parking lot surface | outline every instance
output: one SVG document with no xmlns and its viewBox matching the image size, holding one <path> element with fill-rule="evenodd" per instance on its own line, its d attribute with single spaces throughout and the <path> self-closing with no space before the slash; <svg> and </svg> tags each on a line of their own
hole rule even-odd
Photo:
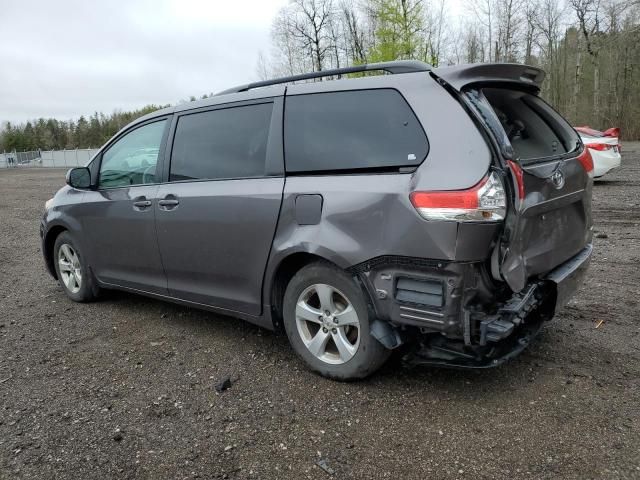
<svg viewBox="0 0 640 480">
<path fill-rule="evenodd" d="M 436 369 L 407 369 L 395 356 L 375 377 L 356 383 L 335 383 L 308 372 L 294 355 L 285 338 L 234 319 L 123 293 L 111 292 L 93 304 L 74 304 L 46 272 L 41 258 L 38 230 L 44 203 L 64 181 L 64 171 L 51 169 L 0 169 L 0 479 L 180 478 L 279 479 L 313 478 L 476 479 L 639 479 L 640 467 L 640 143 L 623 143 L 623 166 L 594 185 L 594 256 L 589 276 L 576 298 L 549 324 L 528 351 L 513 362 L 489 371 L 459 371 Z M 231 375 L 232 387 L 219 394 L 214 385 Z"/>
</svg>

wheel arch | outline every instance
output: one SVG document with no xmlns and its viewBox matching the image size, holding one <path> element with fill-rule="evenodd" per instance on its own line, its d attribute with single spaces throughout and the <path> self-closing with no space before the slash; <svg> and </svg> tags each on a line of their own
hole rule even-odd
<svg viewBox="0 0 640 480">
<path fill-rule="evenodd" d="M 344 268 L 327 258 L 327 257 L 306 251 L 295 251 L 281 258 L 273 270 L 273 274 L 269 276 L 270 282 L 268 286 L 269 303 L 271 310 L 271 317 L 275 331 L 283 331 L 282 318 L 283 301 L 286 289 L 290 281 L 296 273 L 307 265 L 317 262 L 324 262 L 335 266 L 339 268 Z"/>
<path fill-rule="evenodd" d="M 57 274 L 54 263 L 54 251 L 55 242 L 58 236 L 62 233 L 68 231 L 67 227 L 63 225 L 54 225 L 47 231 L 43 242 L 45 262 L 47 268 L 50 274 L 56 279 L 58 279 Z"/>
</svg>

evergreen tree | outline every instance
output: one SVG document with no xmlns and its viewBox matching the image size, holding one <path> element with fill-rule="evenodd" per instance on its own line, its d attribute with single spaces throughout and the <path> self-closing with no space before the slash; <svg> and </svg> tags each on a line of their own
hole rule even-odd
<svg viewBox="0 0 640 480">
<path fill-rule="evenodd" d="M 155 105 L 148 105 L 139 110 L 128 112 L 115 112 L 109 116 L 96 112 L 88 119 L 82 115 L 76 123 L 72 120 L 62 121 L 51 118 L 47 119 L 43 118 L 18 125 L 7 122 L 0 130 L 0 152 L 5 151 L 50 150 L 84 148 L 96 148 L 101 146 L 110 138 L 122 128 L 137 118 L 164 107 Z"/>
</svg>

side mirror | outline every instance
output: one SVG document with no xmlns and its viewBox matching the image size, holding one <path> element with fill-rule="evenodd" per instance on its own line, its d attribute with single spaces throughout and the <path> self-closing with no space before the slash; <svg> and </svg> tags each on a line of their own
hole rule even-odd
<svg viewBox="0 0 640 480">
<path fill-rule="evenodd" d="M 66 175 L 66 182 L 69 186 L 80 189 L 87 189 L 91 187 L 91 175 L 90 170 L 86 167 L 78 167 L 69 169 Z"/>
</svg>

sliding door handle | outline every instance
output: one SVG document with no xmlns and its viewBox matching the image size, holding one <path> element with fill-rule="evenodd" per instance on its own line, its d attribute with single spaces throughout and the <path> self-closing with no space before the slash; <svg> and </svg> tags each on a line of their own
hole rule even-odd
<svg viewBox="0 0 640 480">
<path fill-rule="evenodd" d="M 159 208 L 162 210 L 170 210 L 174 209 L 179 205 L 179 201 L 175 195 L 169 194 L 162 199 L 158 201 Z"/>
</svg>

